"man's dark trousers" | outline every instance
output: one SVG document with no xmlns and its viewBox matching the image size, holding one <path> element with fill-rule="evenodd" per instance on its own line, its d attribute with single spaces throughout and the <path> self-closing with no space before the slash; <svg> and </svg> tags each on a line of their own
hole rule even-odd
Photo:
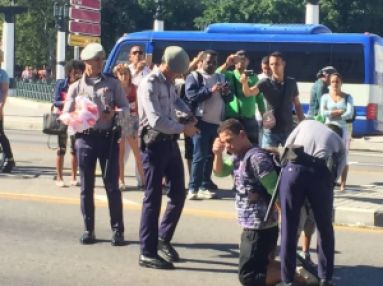
<svg viewBox="0 0 383 286">
<path fill-rule="evenodd" d="M 3 116 L 0 116 L 0 144 L 2 147 L 4 155 L 8 158 L 9 158 L 13 159 L 13 155 L 11 150 L 10 143 L 4 132 L 4 120 Z"/>
<path fill-rule="evenodd" d="M 300 211 L 306 197 L 311 205 L 318 231 L 318 275 L 320 279 L 332 280 L 334 264 L 334 234 L 332 222 L 333 200 L 333 196 L 334 182 L 330 173 L 326 166 L 313 165 L 313 163 L 303 164 L 296 164 L 289 162 L 284 168 L 282 172 L 279 193 L 280 198 L 282 226 L 281 231 L 281 249 L 280 253 L 282 273 L 282 281 L 288 283 L 294 282 L 294 276 L 296 264 L 296 237 L 300 216 Z"/>
<path fill-rule="evenodd" d="M 102 172 L 104 172 L 107 159 L 109 155 L 110 145 L 110 138 L 105 135 L 98 135 L 76 134 L 76 152 L 78 159 L 81 183 L 81 208 L 84 219 L 85 231 L 94 231 L 94 218 L 95 214 L 94 199 L 95 173 L 96 165 L 98 158 Z M 124 232 L 123 213 L 122 195 L 118 185 L 119 175 L 119 147 L 116 141 L 113 150 L 112 157 L 109 164 L 109 168 L 106 179 L 103 180 L 107 195 L 111 220 L 111 227 L 113 231 L 117 231 Z"/>
<path fill-rule="evenodd" d="M 139 233 L 141 250 L 141 254 L 150 257 L 155 257 L 157 254 L 158 239 L 160 238 L 167 242 L 171 241 L 183 209 L 185 201 L 186 195 L 184 173 L 184 168 L 180 151 L 178 144 L 176 140 L 158 142 L 149 147 L 144 148 L 141 152 L 141 159 L 142 159 L 146 185 L 145 188 L 145 195 L 142 208 L 142 214 Z M 159 229 L 158 222 L 161 208 L 162 198 L 162 178 L 166 176 L 169 186 L 169 190 L 167 194 L 170 199 L 168 205 Z"/>
</svg>

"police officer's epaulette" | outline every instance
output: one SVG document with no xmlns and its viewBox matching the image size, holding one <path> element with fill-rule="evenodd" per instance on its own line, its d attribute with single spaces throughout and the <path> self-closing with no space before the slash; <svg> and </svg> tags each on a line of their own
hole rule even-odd
<svg viewBox="0 0 383 286">
<path fill-rule="evenodd" d="M 151 75 L 149 76 L 147 81 L 151 83 L 153 83 L 158 80 L 158 76 L 157 75 L 152 73 L 153 74 L 149 74 Z"/>
</svg>

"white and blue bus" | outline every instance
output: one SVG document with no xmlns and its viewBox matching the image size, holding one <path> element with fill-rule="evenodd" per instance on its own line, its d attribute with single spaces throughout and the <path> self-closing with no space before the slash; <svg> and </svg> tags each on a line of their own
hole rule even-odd
<svg viewBox="0 0 383 286">
<path fill-rule="evenodd" d="M 252 69 L 259 72 L 261 59 L 275 50 L 282 52 L 286 60 L 286 74 L 296 79 L 299 85 L 300 99 L 305 113 L 307 113 L 310 99 L 310 90 L 319 70 L 328 65 L 332 65 L 341 73 L 344 80 L 343 91 L 349 93 L 353 96 L 357 115 L 356 120 L 353 124 L 353 137 L 358 137 L 383 134 L 383 39 L 376 35 L 367 33 L 363 34 L 352 34 L 334 33 L 329 29 L 322 25 L 288 24 L 237 24 L 223 23 L 209 25 L 205 31 L 145 31 L 128 34 L 119 39 L 107 60 L 104 72 L 110 72 L 112 67 L 117 63 L 127 61 L 131 47 L 138 45 L 152 58 L 153 63 L 160 64 L 163 50 L 169 46 L 182 46 L 189 54 L 190 58 L 194 57 L 201 51 L 209 49 L 219 52 L 219 62 L 224 62 L 228 55 L 239 50 L 246 50 L 250 55 Z"/>
</svg>

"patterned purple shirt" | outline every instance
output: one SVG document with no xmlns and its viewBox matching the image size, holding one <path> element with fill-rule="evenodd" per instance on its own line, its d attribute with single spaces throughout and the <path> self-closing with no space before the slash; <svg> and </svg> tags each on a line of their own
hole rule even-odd
<svg viewBox="0 0 383 286">
<path fill-rule="evenodd" d="M 260 181 L 263 178 L 270 173 L 275 171 L 271 157 L 260 148 L 255 147 L 247 152 L 252 152 L 247 162 L 246 171 L 244 168 L 243 162 L 244 156 L 232 156 L 231 159 L 233 163 L 236 190 L 235 203 L 238 221 L 242 228 L 259 229 L 269 228 L 278 225 L 278 213 L 275 208 L 272 213 L 268 222 L 263 224 L 263 220 L 266 214 L 269 202 L 267 195 L 267 191 Z M 248 192 L 256 195 L 258 197 L 249 201 Z M 242 171 L 242 176 L 239 175 Z"/>
</svg>

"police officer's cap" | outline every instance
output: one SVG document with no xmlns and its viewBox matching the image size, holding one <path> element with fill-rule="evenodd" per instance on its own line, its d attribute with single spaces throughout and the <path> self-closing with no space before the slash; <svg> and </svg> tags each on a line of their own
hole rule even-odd
<svg viewBox="0 0 383 286">
<path fill-rule="evenodd" d="M 171 71 L 177 74 L 185 74 L 188 72 L 189 68 L 190 59 L 186 51 L 180 47 L 176 46 L 170 46 L 165 49 L 163 57 L 163 63 L 164 63 L 168 66 Z"/>
<path fill-rule="evenodd" d="M 102 46 L 98 43 L 90 43 L 82 50 L 81 55 L 81 59 L 87 61 L 85 60 L 89 60 L 93 59 L 101 54 L 104 56 L 105 56 L 105 52 Z"/>
</svg>

